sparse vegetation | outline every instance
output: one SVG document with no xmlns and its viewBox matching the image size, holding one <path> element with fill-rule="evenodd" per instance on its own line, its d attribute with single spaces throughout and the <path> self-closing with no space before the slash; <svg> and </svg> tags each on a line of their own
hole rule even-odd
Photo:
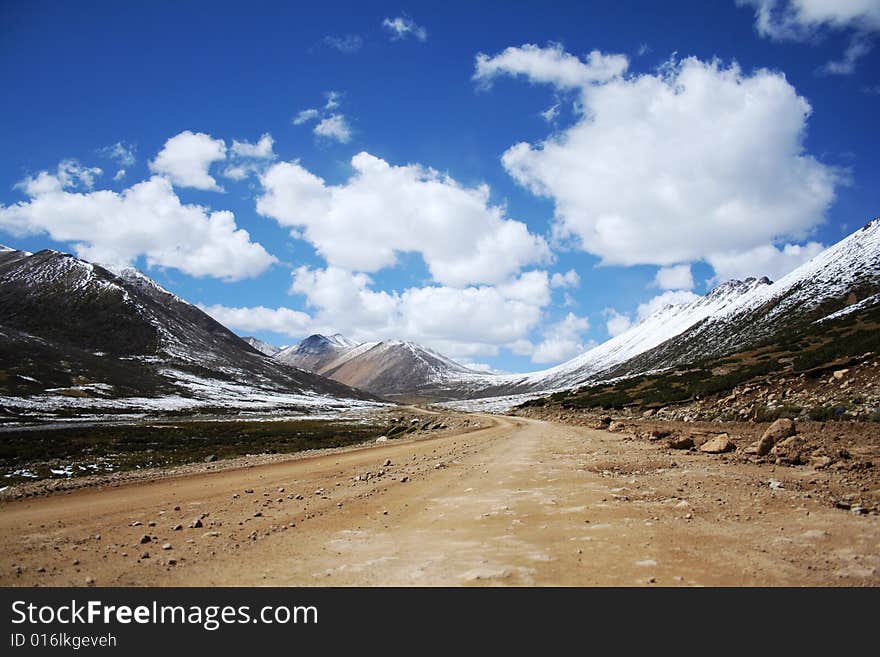
<svg viewBox="0 0 880 657">
<path fill-rule="evenodd" d="M 370 440 L 382 434 L 390 435 L 407 432 L 408 427 L 325 420 L 291 420 L 287 421 L 188 421 L 116 426 L 89 426 L 44 430 L 37 429 L 4 431 L 0 436 L 0 470 L 3 474 L 2 484 L 53 476 L 51 469 L 69 471 L 71 476 L 163 466 L 173 466 L 202 460 L 211 455 L 219 459 L 257 453 L 291 453 L 311 449 L 340 447 Z"/>
</svg>

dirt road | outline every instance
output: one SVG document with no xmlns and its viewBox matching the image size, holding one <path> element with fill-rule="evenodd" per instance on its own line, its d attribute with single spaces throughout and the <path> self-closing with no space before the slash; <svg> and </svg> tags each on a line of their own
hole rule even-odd
<svg viewBox="0 0 880 657">
<path fill-rule="evenodd" d="M 491 417 L 492 427 L 470 433 L 418 441 L 385 443 L 374 447 L 255 467 L 0 503 L 0 584 L 9 585 L 641 585 L 880 585 L 880 516 L 856 516 L 824 505 L 795 490 L 789 477 L 810 477 L 810 471 L 776 472 L 773 489 L 759 467 L 724 463 L 721 456 L 666 451 L 605 432 L 521 418 Z"/>
</svg>

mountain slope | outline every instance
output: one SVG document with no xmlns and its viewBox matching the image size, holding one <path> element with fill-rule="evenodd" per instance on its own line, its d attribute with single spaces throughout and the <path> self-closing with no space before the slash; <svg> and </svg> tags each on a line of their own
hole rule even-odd
<svg viewBox="0 0 880 657">
<path fill-rule="evenodd" d="M 452 376 L 472 374 L 471 370 L 440 354 L 415 343 L 399 341 L 370 342 L 359 344 L 340 335 L 326 336 L 315 334 L 273 356 L 278 361 L 320 374 L 354 387 L 382 396 L 415 398 L 414 391 L 430 387 Z"/>
<path fill-rule="evenodd" d="M 325 367 L 357 345 L 358 344 L 338 334 L 329 337 L 318 334 L 314 334 L 308 337 L 301 342 L 279 351 L 273 356 L 275 360 L 311 372 L 320 373 Z"/>
<path fill-rule="evenodd" d="M 723 355 L 787 335 L 793 336 L 808 329 L 811 323 L 841 312 L 857 304 L 870 305 L 870 299 L 880 293 L 880 217 L 794 270 L 773 284 L 757 288 L 655 348 L 647 351 L 609 371 L 609 377 L 673 367 L 702 358 Z"/>
<path fill-rule="evenodd" d="M 251 336 L 245 336 L 241 339 L 253 348 L 267 356 L 272 357 L 282 349 L 259 339 Z"/>
<path fill-rule="evenodd" d="M 209 405 L 227 407 L 317 406 L 342 400 L 367 400 L 369 395 L 327 379 L 282 365 L 264 357 L 237 336 L 191 304 L 185 302 L 134 269 L 113 271 L 49 249 L 30 255 L 20 251 L 3 250 L 0 259 L 0 407 L 45 409 L 122 408 L 186 408 Z"/>
<path fill-rule="evenodd" d="M 395 341 L 386 341 L 377 343 L 368 343 L 352 349 L 319 371 L 324 375 L 352 386 L 386 397 L 414 397 L 413 393 L 441 382 L 455 375 L 467 375 L 474 372 L 456 362 L 421 345 L 409 342 Z"/>
<path fill-rule="evenodd" d="M 435 391 L 438 397 L 449 399 L 475 398 L 548 392 L 574 387 L 588 383 L 641 374 L 683 365 L 700 359 L 728 354 L 771 340 L 803 333 L 815 321 L 871 307 L 880 293 L 880 221 L 879 217 L 772 284 L 767 278 L 725 282 L 705 296 L 688 303 L 665 307 L 623 333 L 565 363 L 549 369 L 524 375 L 470 375 L 446 380 L 442 388 Z"/>
</svg>

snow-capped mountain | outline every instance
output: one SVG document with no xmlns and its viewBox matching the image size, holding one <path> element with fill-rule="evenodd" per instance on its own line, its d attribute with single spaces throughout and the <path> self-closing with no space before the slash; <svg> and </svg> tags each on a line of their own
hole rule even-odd
<svg viewBox="0 0 880 657">
<path fill-rule="evenodd" d="M 730 353 L 784 334 L 797 332 L 801 326 L 862 308 L 880 300 L 880 220 L 878 218 L 774 283 L 765 277 L 726 281 L 704 296 L 683 303 L 664 306 L 623 333 L 558 366 L 527 374 L 489 374 L 473 371 L 425 347 L 411 343 L 390 341 L 357 345 L 340 337 L 312 336 L 287 351 L 286 362 L 384 396 L 441 401 L 531 395 L 556 391 L 617 377 L 639 374 L 694 362 L 701 358 Z"/>
<path fill-rule="evenodd" d="M 283 365 L 261 355 L 240 338 L 194 306 L 173 295 L 135 269 L 112 270 L 48 249 L 34 254 L 6 249 L 0 251 L 0 368 L 6 376 L 0 380 L 0 409 L 151 409 L 179 409 L 199 406 L 269 408 L 278 406 L 310 408 L 372 398 L 368 395 L 333 381 Z"/>
<path fill-rule="evenodd" d="M 339 334 L 328 336 L 313 334 L 299 343 L 279 351 L 273 357 L 279 362 L 308 371 L 320 374 L 326 366 L 353 348 L 357 347 L 358 343 L 350 340 Z"/>
<path fill-rule="evenodd" d="M 415 343 L 399 341 L 368 342 L 359 344 L 339 334 L 328 336 L 316 334 L 275 355 L 275 359 L 290 365 L 323 375 L 346 384 L 386 397 L 404 396 L 411 397 L 411 391 L 442 382 L 454 375 L 467 375 L 475 372 L 426 347 Z"/>
<path fill-rule="evenodd" d="M 621 334 L 569 361 L 549 369 L 523 375 L 481 375 L 469 374 L 449 377 L 436 387 L 436 397 L 445 399 L 480 398 L 550 392 L 617 377 L 645 373 L 694 362 L 701 358 L 727 354 L 785 335 L 793 335 L 809 324 L 869 307 L 880 300 L 880 221 L 879 217 L 838 243 L 827 249 L 774 283 L 765 278 L 727 281 L 696 301 L 664 307 Z"/>
<path fill-rule="evenodd" d="M 251 336 L 243 336 L 242 339 L 253 348 L 267 356 L 271 357 L 281 351 L 281 348 L 277 347 L 259 339 Z"/>
<path fill-rule="evenodd" d="M 612 376 L 661 369 L 688 363 L 703 357 L 724 355 L 772 339 L 796 334 L 811 323 L 865 309 L 880 292 L 880 217 L 823 252 L 774 283 L 757 287 L 668 340 L 608 372 Z"/>
</svg>

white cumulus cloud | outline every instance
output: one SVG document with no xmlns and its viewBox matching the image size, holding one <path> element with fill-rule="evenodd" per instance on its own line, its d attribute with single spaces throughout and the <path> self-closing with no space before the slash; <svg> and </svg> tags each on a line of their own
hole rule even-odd
<svg viewBox="0 0 880 657">
<path fill-rule="evenodd" d="M 563 274 L 558 272 L 554 273 L 551 278 L 551 286 L 555 288 L 577 288 L 580 284 L 580 278 L 578 274 L 573 268 Z"/>
<path fill-rule="evenodd" d="M 690 265 L 685 264 L 674 266 L 661 268 L 656 274 L 653 284 L 657 287 L 667 290 L 691 290 L 694 286 L 694 282 Z"/>
<path fill-rule="evenodd" d="M 209 172 L 212 163 L 226 159 L 226 146 L 223 140 L 215 139 L 204 133 L 194 133 L 187 130 L 167 140 L 163 148 L 149 165 L 150 171 L 167 177 L 175 186 L 217 191 L 221 189 Z"/>
<path fill-rule="evenodd" d="M 351 271 L 373 272 L 396 264 L 396 253 L 409 252 L 421 254 L 435 281 L 448 285 L 459 286 L 475 283 L 501 283 L 526 266 L 550 260 L 550 251 L 544 239 L 530 233 L 524 223 L 506 218 L 502 207 L 490 205 L 487 186 L 468 188 L 434 170 L 417 165 L 396 166 L 362 151 L 351 159 L 355 174 L 342 185 L 329 185 L 296 162 L 280 162 L 269 168 L 260 178 L 263 190 L 257 201 L 257 213 L 274 219 L 311 243 L 330 265 Z"/>
<path fill-rule="evenodd" d="M 303 266 L 294 270 L 290 292 L 304 297 L 309 313 L 283 308 L 244 307 L 206 306 L 206 311 L 224 324 L 241 331 L 256 332 L 266 330 L 284 334 L 296 339 L 313 332 L 326 333 L 340 332 L 358 341 L 375 341 L 401 339 L 417 342 L 464 362 L 471 362 L 476 356 L 496 356 L 502 348 L 526 344 L 529 353 L 535 351 L 526 337 L 540 322 L 543 308 L 549 301 L 548 275 L 542 271 L 530 271 L 497 286 L 481 285 L 462 288 L 437 285 L 407 288 L 401 291 L 374 290 L 372 279 L 367 274 L 350 272 L 336 267 L 312 268 Z"/>
<path fill-rule="evenodd" d="M 579 117 L 573 126 L 536 144 L 518 143 L 503 153 L 502 163 L 511 176 L 534 194 L 551 198 L 555 205 L 554 231 L 558 238 L 572 237 L 584 250 L 599 256 L 604 264 L 667 266 L 698 261 L 720 251 L 744 251 L 783 239 L 802 240 L 822 221 L 843 176 L 805 152 L 803 142 L 811 107 L 781 74 L 761 69 L 746 75 L 737 65 L 689 58 L 665 63 L 655 74 L 621 75 L 624 59 L 616 66 L 598 66 L 606 74 L 589 76 L 597 64 L 582 61 L 554 47 L 537 55 L 534 46 L 526 46 L 512 57 L 509 49 L 497 57 L 478 56 L 476 66 L 478 78 L 504 73 L 517 74 L 561 88 L 580 85 Z M 598 62 L 610 56 L 596 55 Z"/>
<path fill-rule="evenodd" d="M 230 307 L 218 304 L 210 305 L 198 304 L 198 307 L 223 325 L 243 333 L 252 333 L 264 331 L 269 331 L 283 335 L 294 336 L 301 336 L 309 331 L 313 323 L 312 318 L 306 313 L 286 308 L 269 308 L 261 306 L 242 308 Z"/>
<path fill-rule="evenodd" d="M 821 73 L 847 75 L 854 73 L 856 61 L 872 50 L 872 38 L 880 29 L 880 0 L 737 0 L 737 5 L 753 7 L 755 12 L 755 27 L 760 35 L 779 41 L 816 41 L 829 31 L 850 33 L 850 42 L 841 59 L 829 62 L 819 69 Z"/>
<path fill-rule="evenodd" d="M 323 119 L 317 123 L 314 129 L 314 134 L 318 136 L 335 140 L 341 143 L 347 143 L 351 140 L 352 132 L 350 127 L 344 115 L 338 114 L 333 114 Z"/>
<path fill-rule="evenodd" d="M 474 80 L 487 84 L 499 75 L 523 76 L 532 82 L 551 84 L 562 89 L 568 88 L 573 89 L 580 88 L 595 82 L 604 82 L 623 74 L 629 66 L 628 58 L 623 55 L 607 55 L 595 50 L 588 54 L 586 61 L 566 52 L 560 44 L 551 44 L 545 48 L 532 44 L 525 44 L 517 47 L 509 47 L 494 57 L 480 52 L 476 58 Z"/>
<path fill-rule="evenodd" d="M 301 125 L 310 121 L 315 120 L 320 116 L 319 110 L 314 108 L 309 108 L 300 111 L 292 120 L 293 125 Z"/>
<path fill-rule="evenodd" d="M 543 339 L 539 342 L 531 356 L 532 363 L 557 363 L 571 358 L 588 350 L 593 345 L 583 340 L 583 334 L 589 329 L 590 325 L 587 318 L 577 316 L 569 312 L 564 319 L 545 328 L 542 332 Z"/>
<path fill-rule="evenodd" d="M 210 276 L 227 280 L 237 280 L 257 276 L 277 260 L 259 244 L 251 241 L 248 232 L 236 226 L 233 213 L 226 211 L 210 211 L 202 206 L 183 204 L 176 195 L 169 180 L 160 176 L 153 176 L 118 193 L 109 190 L 73 191 L 68 189 L 88 180 L 81 168 L 66 166 L 53 175 L 44 171 L 19 185 L 30 199 L 8 206 L 0 206 L 0 229 L 19 235 L 46 234 L 55 241 L 71 243 L 75 252 L 84 259 L 114 265 L 131 265 L 140 255 L 145 258 L 148 266 L 171 267 L 197 277 Z"/>
<path fill-rule="evenodd" d="M 727 280 L 766 276 L 773 280 L 777 280 L 794 269 L 812 258 L 825 249 L 825 246 L 817 242 L 810 242 L 804 245 L 787 244 L 781 248 L 768 244 L 756 247 L 745 252 L 712 254 L 708 259 L 715 272 L 713 282 L 722 282 Z"/>
<path fill-rule="evenodd" d="M 605 308 L 602 313 L 606 318 L 606 329 L 610 337 L 614 337 L 628 330 L 632 325 L 632 321 L 629 315 L 619 312 L 613 308 Z"/>
<path fill-rule="evenodd" d="M 234 140 L 229 150 L 230 164 L 222 172 L 222 176 L 235 180 L 242 180 L 253 174 L 260 174 L 276 156 L 274 152 L 274 140 L 270 133 L 264 133 L 256 143 Z"/>
</svg>

